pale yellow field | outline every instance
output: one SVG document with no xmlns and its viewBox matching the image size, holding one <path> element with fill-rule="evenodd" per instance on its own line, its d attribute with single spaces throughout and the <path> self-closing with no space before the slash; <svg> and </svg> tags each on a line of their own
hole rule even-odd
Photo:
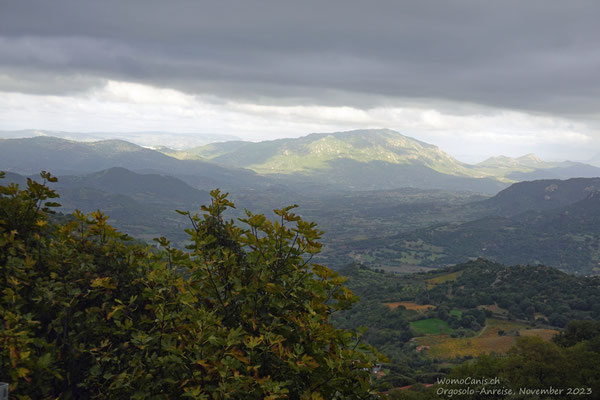
<svg viewBox="0 0 600 400">
<path fill-rule="evenodd" d="M 431 305 L 428 304 L 424 305 L 417 304 L 413 302 L 409 302 L 403 301 L 405 302 L 398 302 L 382 303 L 387 306 L 392 310 L 398 307 L 399 306 L 403 306 L 408 310 L 414 310 L 420 312 L 424 312 L 435 308 L 435 306 Z"/>
<path fill-rule="evenodd" d="M 552 337 L 558 333 L 558 331 L 549 329 L 532 329 L 528 330 L 524 330 L 520 331 L 520 335 L 523 336 L 537 336 L 542 338 L 543 339 L 548 341 L 552 339 Z"/>
<path fill-rule="evenodd" d="M 447 335 L 443 335 L 420 337 L 416 339 L 418 344 L 424 346 L 429 346 L 428 352 L 430 356 L 435 358 L 450 359 L 465 356 L 478 356 L 484 354 L 496 353 L 500 354 L 505 353 L 515 344 L 518 338 L 516 331 L 521 336 L 538 336 L 545 340 L 549 340 L 558 332 L 554 330 L 544 329 L 526 329 L 526 325 L 501 320 L 491 319 L 486 320 L 486 326 L 479 336 L 468 338 L 452 338 Z M 507 335 L 500 336 L 497 334 L 502 329 Z"/>
<path fill-rule="evenodd" d="M 443 275 L 427 280 L 428 286 L 430 288 L 438 284 L 440 284 L 446 282 L 455 280 L 460 276 L 462 275 L 463 271 L 459 271 L 457 272 L 451 273 Z"/>
<path fill-rule="evenodd" d="M 499 306 L 495 304 L 493 305 L 481 305 L 476 308 L 481 309 L 486 309 L 490 311 L 495 314 L 503 315 L 507 315 L 508 313 L 508 311 L 499 307 Z"/>
</svg>

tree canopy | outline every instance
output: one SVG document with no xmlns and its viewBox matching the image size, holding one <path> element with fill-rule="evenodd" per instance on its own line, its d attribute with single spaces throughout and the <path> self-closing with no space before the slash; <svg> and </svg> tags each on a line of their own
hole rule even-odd
<svg viewBox="0 0 600 400">
<path fill-rule="evenodd" d="M 43 171 L 40 182 L 29 178 L 25 189 L 15 184 L 0 186 L 0 371 L 11 386 L 11 394 L 24 399 L 64 398 L 91 399 L 119 398 L 150 399 L 189 397 L 203 399 L 337 399 L 360 399 L 377 397 L 370 384 L 370 370 L 380 355 L 372 348 L 362 344 L 356 332 L 334 328 L 329 322 L 330 314 L 350 307 L 357 299 L 343 284 L 344 279 L 332 270 L 310 261 L 320 249 L 320 233 L 314 223 L 306 222 L 293 212 L 294 206 L 276 210 L 275 222 L 249 211 L 236 223 L 225 218 L 224 212 L 234 206 L 223 192 L 212 191 L 212 204 L 202 207 L 201 214 L 179 211 L 190 220 L 188 248 L 177 249 L 165 238 L 159 238 L 155 247 L 140 244 L 110 226 L 106 215 L 99 211 L 86 215 L 79 212 L 58 218 L 51 213 L 58 195 L 47 186 L 57 179 Z"/>
</svg>

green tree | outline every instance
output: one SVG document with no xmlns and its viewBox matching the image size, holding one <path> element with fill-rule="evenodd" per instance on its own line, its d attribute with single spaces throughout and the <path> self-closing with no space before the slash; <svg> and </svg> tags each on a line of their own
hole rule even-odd
<svg viewBox="0 0 600 400">
<path fill-rule="evenodd" d="M 374 349 L 361 344 L 357 333 L 334 328 L 328 321 L 331 313 L 350 307 L 357 298 L 343 286 L 344 279 L 325 267 L 311 262 L 312 256 L 320 250 L 320 231 L 291 212 L 293 207 L 277 210 L 277 222 L 248 212 L 240 224 L 225 220 L 223 213 L 234 205 L 220 191 L 212 191 L 213 201 L 200 215 L 181 212 L 190 218 L 190 246 L 185 250 L 174 249 L 166 238 L 158 238 L 159 250 L 136 244 L 110 226 L 101 211 L 87 216 L 77 212 L 66 223 L 58 224 L 48 217 L 56 195 L 45 183 L 56 179 L 44 173 L 42 184 L 31 180 L 23 191 L 14 184 L 0 187 L 0 277 L 3 283 L 0 305 L 0 371 L 8 371 L 12 394 L 26 398 L 168 398 L 321 399 L 377 397 L 370 384 L 370 369 L 378 357 Z"/>
<path fill-rule="evenodd" d="M 590 340 L 600 336 L 600 321 L 584 320 L 577 320 L 569 322 L 565 330 L 554 337 L 553 341 L 559 345 L 565 347 L 573 346 L 578 343 L 585 340 Z"/>
</svg>

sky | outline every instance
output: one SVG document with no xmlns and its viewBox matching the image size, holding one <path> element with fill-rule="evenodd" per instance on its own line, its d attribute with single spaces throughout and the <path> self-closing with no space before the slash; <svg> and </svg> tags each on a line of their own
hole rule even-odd
<svg viewBox="0 0 600 400">
<path fill-rule="evenodd" d="M 39 129 L 75 132 L 167 132 L 164 145 L 182 140 L 177 133 L 226 134 L 253 141 L 366 128 L 388 128 L 437 146 L 461 160 L 473 163 L 495 155 L 519 156 L 530 152 L 549 160 L 567 159 L 585 161 L 600 154 L 600 7 L 600 1 L 511 0 L 485 1 L 476 0 L 418 1 L 387 0 L 269 1 L 162 1 L 0 0 L 0 130 Z"/>
</svg>

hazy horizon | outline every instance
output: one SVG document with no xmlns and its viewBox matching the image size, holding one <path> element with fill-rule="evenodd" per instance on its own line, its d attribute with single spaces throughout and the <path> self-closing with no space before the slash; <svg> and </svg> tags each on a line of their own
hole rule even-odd
<svg viewBox="0 0 600 400">
<path fill-rule="evenodd" d="M 238 136 L 225 134 L 190 132 L 163 132 L 157 131 L 153 132 L 141 131 L 119 132 L 99 132 L 95 131 L 83 132 L 57 131 L 42 129 L 23 129 L 14 131 L 0 130 L 0 139 L 6 139 L 29 138 L 41 136 L 58 137 L 63 139 L 86 142 L 105 140 L 124 140 L 146 148 L 155 149 L 162 147 L 167 147 L 176 150 L 183 150 L 214 143 L 240 140 L 260 143 L 261 139 L 244 139 Z M 532 154 L 540 158 L 544 161 L 554 162 L 563 161 L 587 162 L 591 159 L 545 158 L 534 152 L 515 154 L 494 154 L 484 157 L 474 155 L 465 157 L 448 152 L 443 147 L 437 146 L 442 150 L 462 162 L 469 164 L 475 164 L 486 160 L 492 157 L 503 157 L 517 158 L 527 156 Z M 312 134 L 323 134 L 343 132 L 348 131 L 339 131 L 337 132 L 309 132 L 301 135 L 263 139 L 267 140 L 290 139 L 303 137 Z M 389 129 L 387 128 L 367 128 L 367 130 Z M 418 138 L 398 132 L 406 136 L 419 140 Z M 427 143 L 436 145 L 435 143 Z"/>
</svg>

